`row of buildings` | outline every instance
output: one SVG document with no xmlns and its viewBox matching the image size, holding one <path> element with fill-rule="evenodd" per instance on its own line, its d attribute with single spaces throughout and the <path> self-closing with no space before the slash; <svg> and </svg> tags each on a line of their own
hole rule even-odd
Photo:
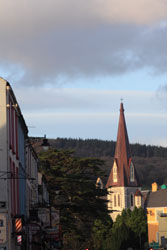
<svg viewBox="0 0 167 250">
<path fill-rule="evenodd" d="M 28 129 L 22 114 L 16 98 L 11 86 L 6 80 L 0 78 L 0 250 L 30 250 L 47 249 L 47 245 L 51 246 L 52 242 L 55 244 L 54 240 L 58 234 L 56 226 L 58 222 L 58 212 L 56 213 L 49 203 L 49 198 L 44 178 L 38 171 L 38 165 L 39 163 L 37 155 L 28 136 Z M 55 219 L 55 230 L 50 228 L 50 221 Z"/>
<path fill-rule="evenodd" d="M 115 222 L 117 215 L 121 214 L 122 210 L 129 208 L 132 210 L 136 207 L 143 207 L 147 213 L 148 235 L 148 239 L 150 246 L 157 248 L 160 246 L 167 248 L 167 186 L 165 185 L 158 187 L 157 183 L 153 183 L 151 191 L 142 191 L 141 187 L 133 161 L 131 153 L 130 148 L 127 130 L 124 113 L 123 103 L 121 103 L 120 108 L 120 115 L 119 119 L 118 132 L 113 165 L 107 181 L 106 187 L 108 191 L 108 209 L 113 212 L 110 215 Z"/>
</svg>

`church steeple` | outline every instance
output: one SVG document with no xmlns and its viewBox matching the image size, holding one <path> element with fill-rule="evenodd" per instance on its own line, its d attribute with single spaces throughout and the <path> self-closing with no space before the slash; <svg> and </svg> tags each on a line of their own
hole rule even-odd
<svg viewBox="0 0 167 250">
<path fill-rule="evenodd" d="M 113 158 L 117 159 L 118 163 L 118 165 L 127 165 L 129 162 L 131 158 L 131 154 L 130 149 L 128 136 L 125 119 L 124 112 L 123 102 L 122 104 L 121 102 L 120 107 L 120 115 L 118 129 L 117 142 L 116 144 L 115 157 Z"/>
<path fill-rule="evenodd" d="M 128 136 L 125 119 L 123 103 L 121 101 L 120 108 L 120 113 L 117 138 L 113 167 L 111 170 L 106 187 L 117 186 L 122 186 L 126 187 L 131 186 L 138 186 L 136 173 L 132 162 L 132 158 L 130 148 Z"/>
</svg>

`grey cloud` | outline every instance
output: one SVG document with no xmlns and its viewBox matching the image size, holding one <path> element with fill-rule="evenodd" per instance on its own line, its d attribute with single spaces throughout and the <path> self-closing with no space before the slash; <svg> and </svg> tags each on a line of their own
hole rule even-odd
<svg viewBox="0 0 167 250">
<path fill-rule="evenodd" d="M 160 86 L 159 87 L 156 92 L 157 105 L 158 103 L 160 110 L 160 112 L 165 112 L 166 114 L 167 110 L 167 83 L 165 84 L 164 84 Z"/>
<path fill-rule="evenodd" d="M 156 95 L 159 100 L 164 102 L 164 100 L 167 104 L 167 83 L 165 84 L 164 84 L 160 86 L 159 87 L 156 92 Z"/>
<path fill-rule="evenodd" d="M 69 113 L 86 113 L 92 112 L 96 113 L 101 112 L 105 113 L 108 112 L 119 112 L 120 98 L 121 96 L 126 98 L 124 99 L 129 101 L 127 102 L 125 100 L 125 110 L 131 113 L 141 113 L 141 109 L 145 113 L 151 113 L 153 108 L 155 113 L 157 111 L 154 96 L 152 92 L 136 91 L 129 91 L 95 90 L 91 90 L 87 89 L 83 90 L 79 89 L 68 89 L 58 88 L 56 89 L 44 88 L 18 88 L 15 90 L 17 97 L 19 103 L 22 103 L 21 107 L 24 113 L 29 113 L 29 112 L 37 114 L 40 113 L 60 113 L 64 112 Z M 31 101 L 29 100 L 31 96 Z"/>
<path fill-rule="evenodd" d="M 16 70 L 17 76 L 13 77 L 13 71 L 9 70 L 8 79 L 24 85 L 38 85 L 50 82 L 57 85 L 62 75 L 71 79 L 82 77 L 91 77 L 122 74 L 147 67 L 157 73 L 166 73 L 165 65 L 167 60 L 165 56 L 167 40 L 166 26 L 162 27 L 154 24 L 142 25 L 128 22 L 124 23 L 120 19 L 108 20 L 108 16 L 104 18 L 104 10 L 110 1 L 106 1 L 107 5 L 103 6 L 99 0 L 96 8 L 94 0 L 90 1 L 90 5 L 85 4 L 85 1 L 79 0 L 77 5 L 75 0 L 65 1 L 56 1 L 50 0 L 39 5 L 39 1 L 24 1 L 19 5 L 20 1 L 16 0 L 16 4 L 9 8 L 9 14 L 7 12 L 9 5 L 4 3 L 4 11 L 0 18 L 0 32 L 1 44 L 0 51 L 1 57 L 0 64 L 3 65 L 18 65 Z M 118 12 L 121 5 L 119 1 L 118 8 Z M 155 7 L 158 1 L 154 0 Z M 102 10 L 100 13 L 100 6 L 102 6 Z M 22 73 L 20 76 L 20 67 Z M 6 66 L 6 70 L 10 69 Z"/>
</svg>

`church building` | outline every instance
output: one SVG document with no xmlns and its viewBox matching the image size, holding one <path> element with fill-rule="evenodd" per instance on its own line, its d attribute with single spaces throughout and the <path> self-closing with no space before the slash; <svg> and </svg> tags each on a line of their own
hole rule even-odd
<svg viewBox="0 0 167 250">
<path fill-rule="evenodd" d="M 115 222 L 117 215 L 121 213 L 123 209 L 129 208 L 133 210 L 135 206 L 138 207 L 143 206 L 143 200 L 142 195 L 140 191 L 141 189 L 138 180 L 134 165 L 132 159 L 129 142 L 125 119 L 123 103 L 120 103 L 120 113 L 117 139 L 115 152 L 113 165 L 107 182 L 106 187 L 108 191 L 108 209 L 111 210 L 110 215 Z"/>
</svg>

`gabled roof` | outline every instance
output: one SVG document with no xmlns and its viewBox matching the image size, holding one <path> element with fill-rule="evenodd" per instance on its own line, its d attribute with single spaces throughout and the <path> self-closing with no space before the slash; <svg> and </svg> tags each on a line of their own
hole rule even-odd
<svg viewBox="0 0 167 250">
<path fill-rule="evenodd" d="M 142 198 L 142 194 L 138 188 L 135 193 L 135 196 L 141 196 Z"/>
<path fill-rule="evenodd" d="M 118 180 L 117 182 L 113 182 L 113 167 L 111 170 L 106 187 L 115 186 L 138 186 L 138 184 L 136 172 L 134 168 L 134 180 L 132 183 L 130 180 L 130 166 L 132 162 L 132 160 L 130 148 L 129 141 L 126 124 L 125 120 L 123 103 L 121 103 L 120 106 L 120 113 L 117 138 L 115 153 L 114 160 L 117 166 L 117 176 Z"/>
<path fill-rule="evenodd" d="M 146 206 L 147 208 L 158 207 L 167 207 L 167 189 L 160 189 L 155 192 L 150 192 L 147 198 L 147 202 Z"/>
</svg>

